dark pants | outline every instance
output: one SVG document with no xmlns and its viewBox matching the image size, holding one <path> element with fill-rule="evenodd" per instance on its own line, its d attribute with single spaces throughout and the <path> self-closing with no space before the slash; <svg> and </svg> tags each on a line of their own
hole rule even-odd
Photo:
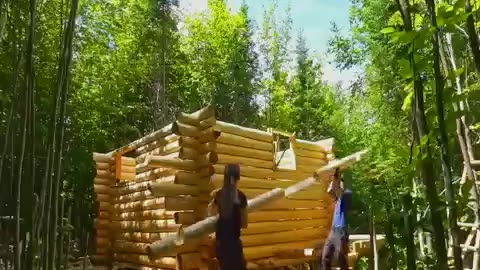
<svg viewBox="0 0 480 270">
<path fill-rule="evenodd" d="M 243 249 L 242 244 L 240 239 L 223 239 L 221 240 L 217 239 L 216 246 L 216 255 L 218 262 L 219 270 L 246 270 L 246 263 L 244 259 L 243 253 Z"/>
<path fill-rule="evenodd" d="M 348 242 L 348 237 L 344 229 L 340 228 L 333 228 L 329 235 L 323 249 L 321 261 L 321 270 L 331 270 L 332 266 L 332 262 L 336 256 L 338 260 L 338 265 L 341 270 L 348 270 L 348 256 L 347 252 Z"/>
</svg>

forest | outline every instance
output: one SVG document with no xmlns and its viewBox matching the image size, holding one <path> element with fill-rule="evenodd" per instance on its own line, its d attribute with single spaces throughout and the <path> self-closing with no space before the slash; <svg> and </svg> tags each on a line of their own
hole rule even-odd
<svg viewBox="0 0 480 270">
<path fill-rule="evenodd" d="M 480 0 L 350 0 L 350 28 L 348 34 L 343 34 L 334 23 L 328 51 L 338 69 L 347 70 L 355 66 L 363 71 L 348 87 L 330 84 L 321 76 L 325 60 L 313 55 L 302 32 L 293 29 L 290 10 L 279 9 L 275 1 L 265 1 L 262 21 L 253 22 L 246 4 L 234 12 L 224 0 L 208 0 L 208 11 L 186 14 L 180 13 L 178 0 L 0 0 L 0 269 L 74 269 L 71 263 L 92 253 L 91 231 L 95 217 L 93 183 L 95 172 L 92 152 L 108 152 L 166 125 L 180 112 L 192 112 L 212 103 L 215 107 L 217 118 L 223 121 L 264 130 L 271 127 L 295 133 L 298 138 L 313 140 L 335 137 L 335 153 L 340 157 L 362 149 L 369 149 L 368 158 L 344 174 L 347 182 L 354 192 L 354 207 L 350 223 L 351 233 L 370 233 L 372 227 L 387 238 L 384 269 L 478 269 L 480 262 L 480 196 L 477 184 L 480 154 L 478 148 L 480 137 L 480 52 L 478 28 L 480 24 Z"/>
</svg>

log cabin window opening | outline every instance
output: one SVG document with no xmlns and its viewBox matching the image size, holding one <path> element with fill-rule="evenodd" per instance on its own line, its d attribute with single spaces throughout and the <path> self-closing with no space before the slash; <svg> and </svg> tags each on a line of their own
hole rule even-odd
<svg viewBox="0 0 480 270">
<path fill-rule="evenodd" d="M 294 135 L 288 136 L 283 134 L 279 133 L 276 134 L 275 151 L 275 156 L 274 160 L 275 160 L 274 168 L 279 169 L 296 170 L 296 159 L 294 151 L 294 148 L 292 144 L 292 136 L 294 139 Z"/>
</svg>

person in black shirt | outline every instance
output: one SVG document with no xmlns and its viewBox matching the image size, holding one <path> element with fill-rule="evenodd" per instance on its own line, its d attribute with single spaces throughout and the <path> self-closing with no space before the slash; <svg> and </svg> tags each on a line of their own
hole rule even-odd
<svg viewBox="0 0 480 270">
<path fill-rule="evenodd" d="M 237 189 L 237 183 L 240 178 L 240 168 L 238 164 L 226 164 L 224 174 L 224 182 L 223 187 L 214 193 L 212 202 L 209 205 L 209 215 L 219 214 L 219 218 L 216 225 L 216 254 L 220 270 L 246 270 L 246 263 L 243 254 L 243 249 L 240 237 L 241 228 L 245 228 L 248 226 L 247 203 L 247 199 L 244 193 Z"/>
</svg>

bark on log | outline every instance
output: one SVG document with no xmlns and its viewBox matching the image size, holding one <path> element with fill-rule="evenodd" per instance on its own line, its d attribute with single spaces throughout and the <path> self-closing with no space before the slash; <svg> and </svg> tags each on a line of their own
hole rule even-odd
<svg viewBox="0 0 480 270">
<path fill-rule="evenodd" d="M 218 154 L 218 159 L 217 163 L 222 164 L 238 164 L 244 166 L 248 166 L 260 168 L 273 169 L 274 164 L 272 160 L 267 161 L 255 158 L 251 158 L 232 155 L 222 154 Z"/>
<path fill-rule="evenodd" d="M 242 137 L 246 137 L 252 139 L 271 143 L 272 141 L 273 143 L 273 134 L 268 132 L 258 130 L 250 128 L 243 127 L 236 125 L 220 121 L 217 121 L 215 125 L 215 129 L 223 133 L 229 133 L 237 135 Z"/>
<path fill-rule="evenodd" d="M 299 241 L 318 239 L 322 239 L 326 238 L 329 232 L 329 227 L 316 227 L 314 228 L 305 228 L 294 230 L 270 233 L 258 234 L 244 235 L 240 238 L 244 247 L 285 243 Z"/>
<path fill-rule="evenodd" d="M 243 157 L 254 158 L 263 160 L 273 162 L 273 155 L 271 151 L 267 151 L 254 149 L 250 148 L 231 145 L 221 143 L 217 143 L 216 146 L 215 151 L 219 154 L 224 154 Z M 249 145 L 244 145 L 247 146 Z"/>
<path fill-rule="evenodd" d="M 134 221 L 155 220 L 171 219 L 175 216 L 174 215 L 175 212 L 169 211 L 167 211 L 163 209 L 158 209 L 156 210 L 135 211 L 131 212 L 123 212 L 114 217 L 114 220 L 123 221 Z"/>
<path fill-rule="evenodd" d="M 176 184 L 153 183 L 152 183 L 149 187 L 149 189 L 154 196 L 157 196 L 162 197 L 160 196 L 168 197 L 180 195 L 192 195 L 194 196 L 199 194 L 199 189 L 195 186 Z"/>
<path fill-rule="evenodd" d="M 200 200 L 196 197 L 192 197 L 186 196 L 184 197 L 166 197 L 165 200 L 165 209 L 169 211 L 179 211 L 194 210 L 198 204 Z"/>
<path fill-rule="evenodd" d="M 202 168 L 201 170 L 194 172 L 183 171 L 179 171 L 176 173 L 174 183 L 181 184 L 191 184 L 204 183 L 206 179 L 208 183 L 209 179 L 209 178 L 214 172 L 213 166 L 208 166 L 210 167 Z"/>
<path fill-rule="evenodd" d="M 215 142 L 229 145 L 242 146 L 247 146 L 247 144 L 250 148 L 255 149 L 273 152 L 273 146 L 272 142 L 268 142 L 256 140 L 229 133 L 224 132 L 222 132 Z"/>
<path fill-rule="evenodd" d="M 275 256 L 276 254 L 294 249 L 314 248 L 315 247 L 322 244 L 322 239 L 316 239 L 312 240 L 302 241 L 296 242 L 292 242 L 280 244 L 257 246 L 247 247 L 243 249 L 245 259 L 249 261 L 257 259 Z"/>
<path fill-rule="evenodd" d="M 200 129 L 198 127 L 182 123 L 175 121 L 172 127 L 173 133 L 174 133 L 180 136 L 199 137 L 201 133 Z"/>
<path fill-rule="evenodd" d="M 122 262 L 126 262 L 138 264 L 142 265 L 158 267 L 170 269 L 177 269 L 177 261 L 175 257 L 167 257 L 159 258 L 151 261 L 147 255 L 135 254 L 115 253 L 114 255 L 114 259 L 119 261 Z"/>
<path fill-rule="evenodd" d="M 187 124 L 195 126 L 200 125 L 201 121 L 211 118 L 215 116 L 215 111 L 214 106 L 210 105 L 208 106 L 203 108 L 193 113 L 187 114 L 189 113 L 179 113 L 176 117 L 177 121 Z"/>
<path fill-rule="evenodd" d="M 175 222 L 172 218 L 167 220 L 159 220 L 137 221 L 113 221 L 111 225 L 115 230 L 125 232 L 129 231 L 132 232 L 147 232 L 151 233 L 164 232 L 174 232 L 178 230 L 180 226 L 179 224 L 175 224 Z"/>
<path fill-rule="evenodd" d="M 322 219 L 298 220 L 277 221 L 267 222 L 261 222 L 253 223 L 249 224 L 248 228 L 242 230 L 242 236 L 249 235 L 256 235 L 261 234 L 278 232 L 295 230 L 300 229 L 314 227 L 324 227 L 327 231 L 331 221 L 329 218 L 320 218 Z"/>
<path fill-rule="evenodd" d="M 149 199 L 141 201 L 124 203 L 116 204 L 113 206 L 113 210 L 117 212 L 135 211 L 146 210 L 151 210 L 160 209 L 164 208 L 165 204 L 165 199 L 163 198 L 155 198 L 153 199 Z"/>
<path fill-rule="evenodd" d="M 128 149 L 134 150 L 142 146 L 159 139 L 160 138 L 165 137 L 173 133 L 172 128 L 173 124 L 169 124 L 163 128 L 147 135 L 130 143 L 127 145 L 119 148 L 112 151 L 107 154 L 106 155 L 110 157 L 114 157 L 117 152 L 123 152 Z"/>
</svg>

